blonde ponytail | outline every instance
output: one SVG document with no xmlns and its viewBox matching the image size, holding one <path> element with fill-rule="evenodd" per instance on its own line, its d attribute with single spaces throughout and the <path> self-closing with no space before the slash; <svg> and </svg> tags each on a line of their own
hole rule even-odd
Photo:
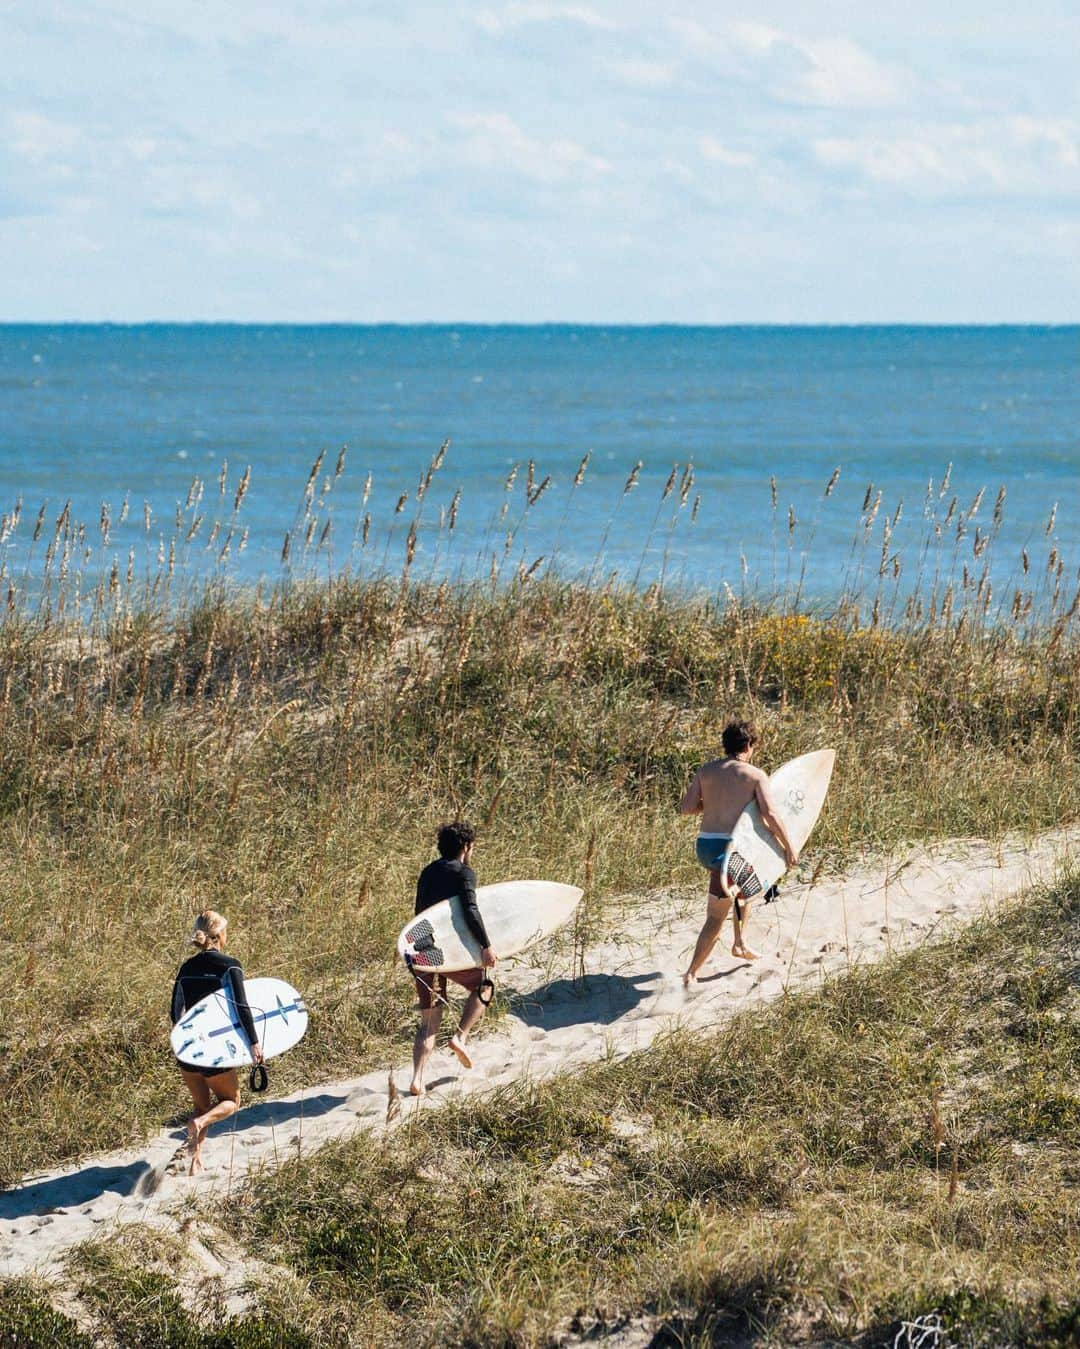
<svg viewBox="0 0 1080 1349">
<path fill-rule="evenodd" d="M 201 912 L 196 919 L 190 942 L 201 950 L 220 948 L 224 942 L 228 921 L 219 913 L 209 908 Z"/>
</svg>

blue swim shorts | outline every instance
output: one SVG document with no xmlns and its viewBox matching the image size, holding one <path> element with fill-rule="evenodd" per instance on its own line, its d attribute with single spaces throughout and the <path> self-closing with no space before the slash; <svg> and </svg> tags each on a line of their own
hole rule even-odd
<svg viewBox="0 0 1080 1349">
<path fill-rule="evenodd" d="M 696 840 L 696 856 L 699 863 L 704 867 L 710 870 L 719 870 L 723 865 L 724 859 L 732 840 L 730 835 L 707 833 L 700 833 Z"/>
</svg>

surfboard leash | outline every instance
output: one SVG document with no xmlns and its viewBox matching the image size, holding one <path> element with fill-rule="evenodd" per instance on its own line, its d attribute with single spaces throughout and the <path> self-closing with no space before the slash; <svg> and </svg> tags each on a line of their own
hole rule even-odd
<svg viewBox="0 0 1080 1349">
<path fill-rule="evenodd" d="M 418 973 L 411 956 L 405 954 L 403 958 L 406 967 L 415 980 L 426 988 L 430 996 L 443 1004 L 447 1008 L 452 1010 L 451 1005 L 447 999 L 437 992 L 433 985 Z"/>
<path fill-rule="evenodd" d="M 452 1005 L 446 998 L 436 991 L 432 984 L 419 973 L 412 957 L 405 953 L 402 958 L 407 968 L 417 982 L 422 984 L 427 990 L 430 996 L 443 1004 L 447 1008 L 452 1011 Z M 482 978 L 479 986 L 476 991 L 479 1000 L 485 1008 L 489 1006 L 493 1000 L 495 992 L 495 984 L 493 979 L 485 974 Z"/>
<path fill-rule="evenodd" d="M 269 1075 L 265 1062 L 252 1064 L 249 1069 L 248 1080 L 249 1091 L 259 1095 L 267 1090 L 269 1083 Z M 266 1015 L 266 1009 L 250 1004 L 245 995 L 245 1005 L 250 1012 L 261 1014 L 265 1025 Z M 237 1027 L 239 1033 L 244 1033 L 242 1025 Z"/>
</svg>

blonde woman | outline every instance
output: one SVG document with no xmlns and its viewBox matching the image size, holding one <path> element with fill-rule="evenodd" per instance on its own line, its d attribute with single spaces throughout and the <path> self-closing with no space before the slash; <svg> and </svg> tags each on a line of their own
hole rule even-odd
<svg viewBox="0 0 1080 1349">
<path fill-rule="evenodd" d="M 173 989 L 171 1007 L 173 1025 L 203 997 L 225 988 L 231 993 L 257 1064 L 262 1063 L 262 1053 L 247 1000 L 240 961 L 224 953 L 228 922 L 220 913 L 207 909 L 197 916 L 190 942 L 199 950 L 180 967 Z M 197 1110 L 187 1127 L 190 1176 L 202 1169 L 201 1147 L 210 1126 L 233 1115 L 239 1109 L 240 1097 L 238 1072 L 234 1069 L 222 1070 L 196 1068 L 176 1060 Z"/>
</svg>

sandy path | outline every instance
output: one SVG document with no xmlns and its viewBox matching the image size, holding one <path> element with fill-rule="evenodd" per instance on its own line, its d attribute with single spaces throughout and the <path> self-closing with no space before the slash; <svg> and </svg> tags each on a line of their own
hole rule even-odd
<svg viewBox="0 0 1080 1349">
<path fill-rule="evenodd" d="M 620 935 L 586 950 L 584 984 L 521 963 L 502 973 L 503 988 L 520 994 L 500 1031 L 475 1042 L 473 1071 L 464 1074 L 448 1052 L 436 1055 L 429 1071 L 430 1094 L 421 1102 L 402 1099 L 399 1120 L 467 1093 L 529 1077 L 535 1079 L 644 1048 L 667 1029 L 716 1023 L 735 1009 L 774 997 L 786 986 L 797 986 L 939 934 L 946 925 L 974 917 L 1035 884 L 1049 882 L 1080 855 L 1080 829 L 1043 834 L 1033 841 L 1011 836 L 997 844 L 957 840 L 866 865 L 812 889 L 792 885 L 779 903 L 758 909 L 750 936 L 765 957 L 752 965 L 730 957 L 730 927 L 695 988 L 686 994 L 680 981 L 703 916 L 702 894 L 664 893 L 630 901 L 608 925 Z M 359 1128 L 384 1129 L 388 1111 L 387 1071 L 382 1069 L 359 1078 L 313 1086 L 293 1096 L 250 1106 L 211 1134 L 204 1151 L 207 1169 L 194 1180 L 169 1167 L 183 1131 L 165 1130 L 145 1146 L 100 1156 L 71 1168 L 37 1176 L 0 1195 L 0 1272 L 16 1275 L 36 1266 L 46 1271 L 76 1242 L 107 1233 L 115 1222 L 138 1221 L 177 1230 L 184 1200 L 228 1193 L 254 1168 L 273 1166 Z M 400 1091 L 407 1087 L 408 1070 L 403 1062 L 394 1076 Z M 566 970 L 566 957 L 552 968 Z"/>
</svg>

